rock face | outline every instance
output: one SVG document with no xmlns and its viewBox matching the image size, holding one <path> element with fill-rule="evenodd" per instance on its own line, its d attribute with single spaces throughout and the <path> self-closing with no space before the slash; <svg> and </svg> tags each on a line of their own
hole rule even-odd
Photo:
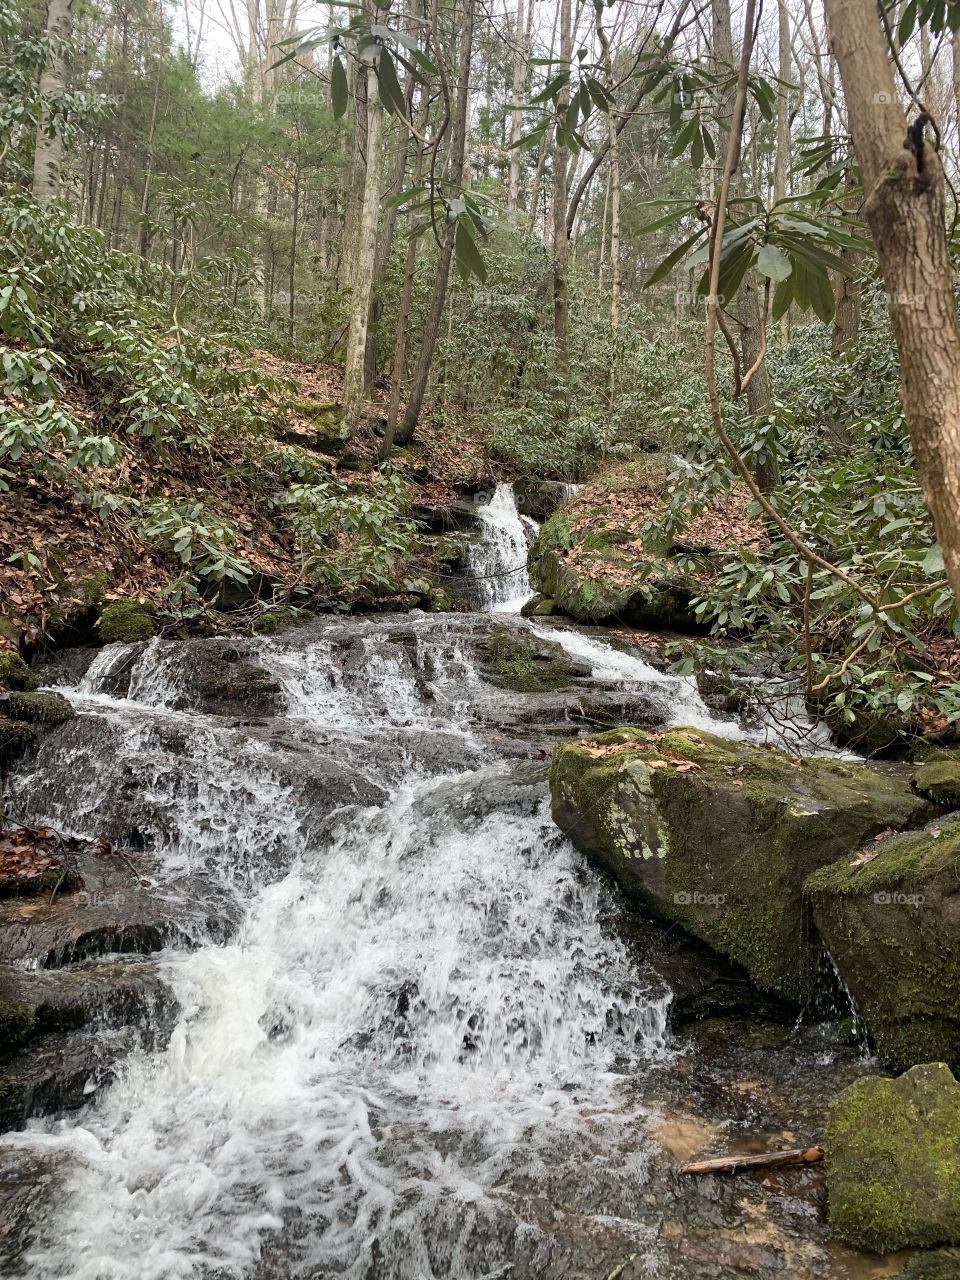
<svg viewBox="0 0 960 1280">
<path fill-rule="evenodd" d="M 650 731 L 618 729 L 588 741 L 558 747 L 550 773 L 554 819 L 582 851 L 613 874 L 627 891 L 744 967 L 761 989 L 793 1003 L 803 1003 L 811 993 L 817 953 L 803 899 L 803 882 L 814 871 L 861 847 L 881 830 L 920 824 L 928 808 L 900 779 L 882 776 L 865 766 L 821 759 L 793 760 L 783 754 L 689 729 Z"/>
<path fill-rule="evenodd" d="M 922 830 L 896 835 L 817 872 L 807 882 L 815 922 L 862 1013 L 884 1062 L 897 1071 L 921 1061 L 941 1060 L 960 1070 L 960 815 L 953 815 Z"/>
<path fill-rule="evenodd" d="M 847 1244 L 885 1254 L 904 1248 L 960 1243 L 960 1086 L 944 1063 L 933 1063 L 917 1066 L 898 1079 L 871 1078 L 858 1081 L 842 1092 L 832 1108 L 825 1137 L 830 1223 L 836 1235 Z"/>
<path fill-rule="evenodd" d="M 952 808 L 960 807 L 960 755 L 953 753 L 944 753 L 942 757 L 933 759 L 922 765 L 914 777 L 913 784 L 918 793 L 939 804 Z"/>
</svg>

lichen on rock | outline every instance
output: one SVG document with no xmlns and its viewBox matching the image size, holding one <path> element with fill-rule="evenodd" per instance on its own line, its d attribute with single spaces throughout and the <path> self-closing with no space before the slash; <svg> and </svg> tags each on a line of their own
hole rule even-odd
<svg viewBox="0 0 960 1280">
<path fill-rule="evenodd" d="M 717 950 L 744 966 L 760 988 L 793 1003 L 802 1003 L 811 993 L 817 951 L 803 901 L 803 882 L 814 870 L 851 852 L 885 828 L 910 826 L 923 820 L 928 808 L 900 779 L 884 776 L 863 765 L 823 759 L 795 760 L 779 752 L 685 728 L 654 732 L 624 728 L 557 749 L 550 772 L 554 819 L 578 847 L 660 915 L 678 923 Z"/>
<path fill-rule="evenodd" d="M 830 1225 L 840 1240 L 855 1247 L 885 1254 L 906 1248 L 960 1243 L 960 1086 L 944 1063 L 930 1063 L 916 1066 L 897 1079 L 862 1078 L 841 1093 L 832 1106 L 825 1139 Z"/>
</svg>

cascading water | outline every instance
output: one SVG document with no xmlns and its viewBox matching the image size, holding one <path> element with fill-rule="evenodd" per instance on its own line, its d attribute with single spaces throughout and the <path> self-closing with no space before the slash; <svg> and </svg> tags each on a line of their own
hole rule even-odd
<svg viewBox="0 0 960 1280">
<path fill-rule="evenodd" d="M 471 549 L 471 562 L 483 608 L 495 612 L 517 613 L 532 593 L 527 570 L 528 549 L 538 527 L 536 522 L 518 512 L 512 485 L 499 482 L 491 499 L 477 509 L 482 529 L 480 538 Z"/>
</svg>

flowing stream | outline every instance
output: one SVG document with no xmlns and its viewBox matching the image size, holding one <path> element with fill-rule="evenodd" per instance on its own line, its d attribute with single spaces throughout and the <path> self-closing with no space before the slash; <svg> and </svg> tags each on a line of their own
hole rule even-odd
<svg viewBox="0 0 960 1280">
<path fill-rule="evenodd" d="M 667 1260 L 653 1168 L 655 1118 L 640 1083 L 667 1077 L 682 1054 L 667 1031 L 671 990 L 614 926 L 620 901 L 551 823 L 542 752 L 502 726 L 503 696 L 484 682 L 477 654 L 489 621 L 479 616 L 415 615 L 319 622 L 279 638 L 244 642 L 243 652 L 270 684 L 275 705 L 244 715 L 213 709 L 199 657 L 234 658 L 212 642 L 155 642 L 143 649 L 110 646 L 66 692 L 79 711 L 55 757 L 42 751 L 33 770 L 14 779 L 12 815 L 155 849 L 160 878 L 202 874 L 236 905 L 240 923 L 226 943 L 210 938 L 203 903 L 196 903 L 197 949 L 167 949 L 159 962 L 180 1011 L 167 1047 L 132 1054 L 96 1101 L 66 1119 L 38 1121 L 0 1141 L 7 1150 L 53 1160 L 57 1173 L 38 1193 L 38 1226 L 15 1274 L 40 1280 L 169 1280 L 181 1277 L 430 1280 L 441 1277 L 604 1277 L 629 1261 L 624 1277 L 727 1275 Z M 694 688 L 575 631 L 536 628 L 591 664 L 598 683 L 644 691 L 663 708 L 663 718 L 740 734 L 739 725 L 710 714 Z M 526 597 L 525 532 L 508 487 L 502 486 L 481 514 L 487 610 L 507 613 Z"/>
</svg>

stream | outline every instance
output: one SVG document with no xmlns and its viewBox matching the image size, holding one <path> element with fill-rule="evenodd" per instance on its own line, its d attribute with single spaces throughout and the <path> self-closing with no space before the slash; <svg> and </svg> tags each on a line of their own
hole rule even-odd
<svg viewBox="0 0 960 1280">
<path fill-rule="evenodd" d="M 528 530 L 506 485 L 480 511 L 481 539 L 473 560 L 486 612 L 321 619 L 274 638 L 113 646 L 49 673 L 80 714 L 10 782 L 9 817 L 150 851 L 153 889 L 175 903 L 182 936 L 149 959 L 170 995 L 171 1031 L 161 1044 L 142 1043 L 119 1061 L 86 1107 L 0 1137 L 0 1214 L 7 1195 L 22 1219 L 3 1274 L 40 1280 L 228 1280 L 421 1280 L 787 1277 L 861 1280 L 887 1273 L 829 1241 L 816 1168 L 727 1181 L 677 1179 L 677 1161 L 705 1152 L 817 1140 L 827 1098 L 864 1069 L 857 1049 L 834 1044 L 824 1030 L 753 1010 L 745 984 L 679 938 L 628 909 L 613 886 L 583 861 L 550 819 L 545 756 L 560 737 L 576 734 L 575 697 L 508 694 L 484 678 L 481 653 L 492 624 L 527 629 L 590 666 L 589 693 L 627 716 L 641 706 L 651 722 L 692 724 L 734 736 L 765 734 L 709 711 L 692 681 L 667 675 L 598 634 L 521 618 Z M 255 698 L 230 692 L 254 670 Z M 104 965 L 106 956 L 73 958 L 73 967 Z"/>
</svg>

